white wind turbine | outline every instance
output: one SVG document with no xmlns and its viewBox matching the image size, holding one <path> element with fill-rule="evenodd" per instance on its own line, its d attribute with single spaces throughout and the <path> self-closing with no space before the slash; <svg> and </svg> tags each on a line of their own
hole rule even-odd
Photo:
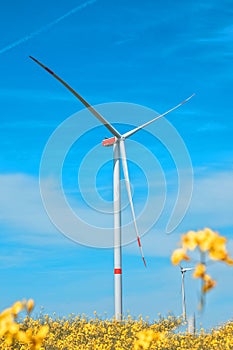
<svg viewBox="0 0 233 350">
<path fill-rule="evenodd" d="M 192 268 L 187 268 L 189 267 L 183 268 L 185 267 L 180 266 L 180 268 L 182 276 L 182 315 L 185 322 L 187 318 L 186 311 L 186 306 L 185 291 L 185 287 L 184 280 L 185 272 L 192 270 L 194 269 Z"/>
<path fill-rule="evenodd" d="M 47 67 L 30 55 L 29 57 L 43 68 L 62 84 L 76 97 L 86 106 L 89 110 L 113 135 L 113 137 L 101 141 L 103 146 L 113 146 L 113 158 L 114 162 L 113 171 L 113 194 L 114 216 L 114 287 L 115 309 L 115 320 L 122 320 L 122 261 L 121 252 L 122 248 L 121 241 L 121 205 L 120 182 L 120 159 L 121 159 L 127 192 L 131 210 L 138 244 L 144 265 L 146 266 L 146 262 L 143 254 L 139 232 L 137 226 L 130 185 L 129 178 L 125 147 L 125 140 L 129 137 L 150 124 L 178 108 L 192 98 L 194 94 L 174 107 L 162 114 L 122 135 L 118 132 L 114 126 L 112 125 L 95 109 L 81 96 L 62 79 Z"/>
</svg>

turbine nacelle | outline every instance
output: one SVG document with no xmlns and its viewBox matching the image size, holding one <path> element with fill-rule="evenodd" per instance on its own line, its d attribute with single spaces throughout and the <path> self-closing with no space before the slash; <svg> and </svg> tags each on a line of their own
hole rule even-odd
<svg viewBox="0 0 233 350">
<path fill-rule="evenodd" d="M 115 137 L 110 137 L 112 138 L 107 138 L 102 141 L 102 146 L 106 147 L 113 146 L 113 145 L 117 140 L 117 138 Z"/>
<path fill-rule="evenodd" d="M 194 268 L 192 267 L 184 267 L 180 266 L 180 269 L 182 274 L 188 271 L 194 270 Z"/>
</svg>

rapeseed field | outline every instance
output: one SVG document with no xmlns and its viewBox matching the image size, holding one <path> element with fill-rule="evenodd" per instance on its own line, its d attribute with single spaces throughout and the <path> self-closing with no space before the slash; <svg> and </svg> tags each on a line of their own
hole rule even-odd
<svg viewBox="0 0 233 350">
<path fill-rule="evenodd" d="M 233 349 L 233 322 L 227 322 L 222 326 L 214 329 L 209 332 L 202 330 L 195 334 L 191 334 L 186 331 L 179 331 L 179 327 L 183 326 L 182 319 L 171 316 L 164 318 L 160 316 L 158 320 L 151 323 L 142 319 L 134 320 L 129 316 L 121 322 L 114 320 L 104 320 L 94 317 L 91 319 L 84 316 L 76 316 L 72 315 L 67 318 L 53 318 L 47 315 L 42 316 L 37 319 L 33 319 L 30 315 L 34 305 L 33 299 L 28 301 L 17 301 L 13 306 L 2 311 L 0 315 L 0 350 L 10 350 L 14 349 L 25 350 L 116 350 L 126 350 L 130 349 L 135 350 L 153 349 L 158 350 L 188 350 L 192 349 L 203 350 L 228 350 Z M 20 316 L 21 311 L 24 313 L 24 317 Z"/>
<path fill-rule="evenodd" d="M 165 318 L 160 317 L 152 323 L 142 319 L 134 320 L 129 316 L 121 321 L 101 319 L 96 316 L 91 319 L 84 316 L 78 316 L 72 315 L 67 318 L 55 318 L 44 314 L 36 319 L 32 318 L 31 313 L 34 307 L 34 301 L 30 299 L 16 302 L 11 306 L 0 313 L 0 350 L 106 350 L 144 350 L 148 349 L 157 350 L 233 350 L 233 321 L 228 322 L 221 326 L 210 331 L 200 330 L 196 333 L 190 333 L 180 330 L 187 326 L 182 319 L 170 315 Z M 202 309 L 207 292 L 216 287 L 216 282 L 207 272 L 209 261 L 223 262 L 230 266 L 233 266 L 233 260 L 229 255 L 226 246 L 227 239 L 208 228 L 197 231 L 190 231 L 181 236 L 181 241 L 178 248 L 174 251 L 171 257 L 171 261 L 175 266 L 183 261 L 193 261 L 190 253 L 196 250 L 199 256 L 199 260 L 195 262 L 193 277 L 202 280 L 200 308 Z"/>
</svg>

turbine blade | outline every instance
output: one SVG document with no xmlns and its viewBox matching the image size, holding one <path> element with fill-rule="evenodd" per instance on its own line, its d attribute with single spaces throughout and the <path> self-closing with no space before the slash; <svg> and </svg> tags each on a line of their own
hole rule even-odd
<svg viewBox="0 0 233 350">
<path fill-rule="evenodd" d="M 137 238 L 137 240 L 141 255 L 144 265 L 146 268 L 146 263 L 143 252 L 140 238 L 136 221 L 135 213 L 133 204 L 131 191 L 129 178 L 128 167 L 126 157 L 126 153 L 125 149 L 124 140 L 121 140 L 120 143 L 120 150 L 122 162 L 123 170 L 125 181 L 128 197 L 130 203 L 131 211 L 133 219 L 134 226 Z"/>
<path fill-rule="evenodd" d="M 159 115 L 153 119 L 130 131 L 122 135 L 125 139 L 134 134 L 140 130 L 144 128 L 152 123 L 168 114 L 181 106 L 190 100 L 195 94 L 192 94 L 192 95 L 174 107 L 170 109 L 164 113 Z"/>
<path fill-rule="evenodd" d="M 39 61 L 33 57 L 31 56 L 28 57 L 30 58 L 43 68 L 49 73 L 63 85 L 77 98 L 81 101 L 100 122 L 104 124 L 107 129 L 115 136 L 120 139 L 121 135 L 106 119 L 89 104 L 83 97 L 79 94 L 69 85 L 62 79 L 51 70 Z"/>
</svg>

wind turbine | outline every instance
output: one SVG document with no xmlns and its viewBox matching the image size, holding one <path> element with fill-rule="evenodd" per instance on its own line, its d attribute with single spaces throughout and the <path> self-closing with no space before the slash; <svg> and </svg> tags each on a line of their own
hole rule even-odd
<svg viewBox="0 0 233 350">
<path fill-rule="evenodd" d="M 187 268 L 189 267 L 183 268 L 185 267 L 180 266 L 180 268 L 182 276 L 182 315 L 184 320 L 186 321 L 187 317 L 186 312 L 186 308 L 185 291 L 185 287 L 184 280 L 185 272 L 192 270 L 194 269 L 192 268 Z"/>
<path fill-rule="evenodd" d="M 126 187 L 134 225 L 136 236 L 142 259 L 145 266 L 146 266 L 146 262 L 143 253 L 138 229 L 136 219 L 132 198 L 128 170 L 125 146 L 125 141 L 126 139 L 155 121 L 173 111 L 191 99 L 194 95 L 194 94 L 174 107 L 164 113 L 157 116 L 151 120 L 141 125 L 122 135 L 118 131 L 113 125 L 112 125 L 77 92 L 62 79 L 51 70 L 39 61 L 30 55 L 29 57 L 42 67 L 63 85 L 88 108 L 91 113 L 112 133 L 112 137 L 102 141 L 102 146 L 113 146 L 113 195 L 114 217 L 114 288 L 115 310 L 115 320 L 122 320 L 122 257 L 121 250 L 122 252 L 121 237 L 121 204 L 120 181 L 120 159 L 122 164 Z"/>
</svg>

